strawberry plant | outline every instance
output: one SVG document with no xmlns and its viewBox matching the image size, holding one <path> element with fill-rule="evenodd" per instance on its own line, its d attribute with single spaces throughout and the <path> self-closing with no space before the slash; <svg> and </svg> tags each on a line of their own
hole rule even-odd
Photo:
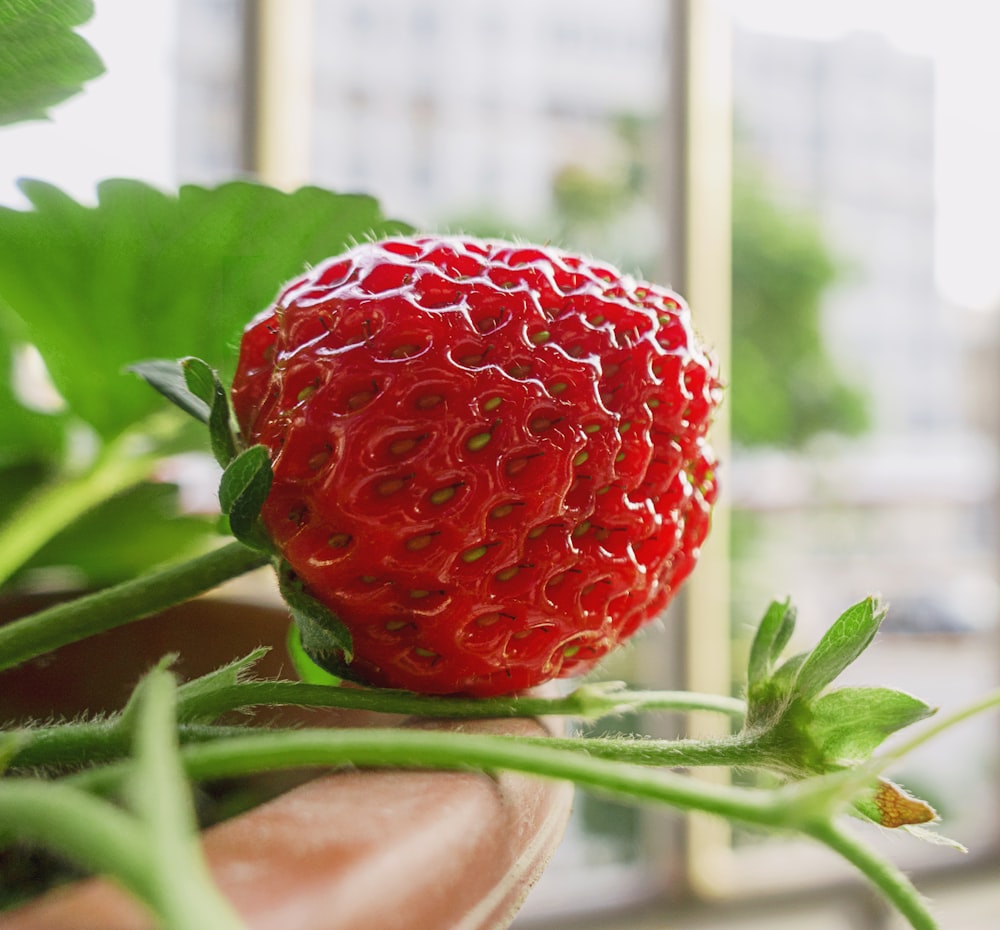
<svg viewBox="0 0 1000 930">
<path fill-rule="evenodd" d="M 0 536 L 0 582 L 13 593 L 48 567 L 69 565 L 93 590 L 0 626 L 0 673 L 62 646 L 153 614 L 252 570 L 271 565 L 292 617 L 290 645 L 301 680 L 253 678 L 259 652 L 182 683 L 164 659 L 115 713 L 63 721 L 14 721 L 0 732 L 0 845 L 26 843 L 54 850 L 89 871 L 114 876 L 167 928 L 240 927 L 240 919 L 212 884 L 193 838 L 192 782 L 288 768 L 343 766 L 508 770 L 561 780 L 631 803 L 664 805 L 814 838 L 850 860 L 919 929 L 936 925 L 926 904 L 902 872 L 869 849 L 843 822 L 846 816 L 935 839 L 933 809 L 886 778 L 888 766 L 943 727 L 1000 701 L 994 695 L 884 752 L 886 738 L 934 713 L 922 700 L 889 687 L 837 688 L 834 681 L 874 640 L 886 610 L 872 597 L 845 610 L 813 649 L 788 656 L 796 613 L 786 601 L 770 605 L 750 649 L 743 697 L 631 690 L 593 675 L 600 660 L 658 616 L 694 568 L 716 496 L 717 469 L 707 432 L 721 393 L 719 375 L 680 296 L 597 261 L 540 246 L 418 234 L 383 217 L 372 199 L 306 188 L 289 195 L 247 182 L 163 194 L 135 181 L 102 184 L 96 206 L 83 206 L 41 181 L 23 182 L 30 210 L 0 209 L 1 467 L 5 489 Z M 714 741 L 608 737 L 526 738 L 391 727 L 344 729 L 222 725 L 227 712 L 291 704 L 465 719 L 557 714 L 589 721 L 639 711 L 709 710 L 734 719 L 733 735 Z M 158 476 L 168 455 L 210 449 L 221 469 L 218 522 L 182 515 L 171 487 Z M 39 413 L 14 389 L 10 372 L 27 349 L 42 356 L 65 407 Z M 676 771 L 707 764 L 778 775 L 779 787 L 722 787 Z M 35 115 L 87 75 L 74 73 L 0 108 L 5 120 Z M 51 3 L 46 26 L 61 42 L 79 7 Z M 30 21 L 46 4 L 0 3 L 0 21 Z M 549 679 L 586 675 L 558 698 L 527 690 Z"/>
</svg>

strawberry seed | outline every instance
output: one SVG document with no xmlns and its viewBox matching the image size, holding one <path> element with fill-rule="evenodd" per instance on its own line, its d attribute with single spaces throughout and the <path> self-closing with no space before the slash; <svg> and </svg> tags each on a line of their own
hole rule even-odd
<svg viewBox="0 0 1000 930">
<path fill-rule="evenodd" d="M 389 479 L 380 483 L 378 487 L 378 493 L 382 496 L 390 496 L 396 493 L 405 486 L 406 478 L 397 478 Z"/>
<path fill-rule="evenodd" d="M 485 545 L 481 545 L 471 549 L 467 550 L 463 552 L 461 557 L 464 562 L 471 563 L 480 560 L 487 552 L 489 548 Z"/>
</svg>

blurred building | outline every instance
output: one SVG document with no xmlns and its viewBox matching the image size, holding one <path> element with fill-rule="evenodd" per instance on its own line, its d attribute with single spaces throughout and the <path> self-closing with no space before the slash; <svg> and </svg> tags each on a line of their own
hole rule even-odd
<svg viewBox="0 0 1000 930">
<path fill-rule="evenodd" d="M 509 0 L 503 4 L 451 0 L 356 0 L 316 4 L 314 173 L 318 181 L 334 189 L 374 190 L 391 211 L 418 224 L 438 222 L 471 209 L 497 210 L 522 221 L 541 219 L 550 208 L 551 178 L 567 161 L 583 159 L 599 163 L 615 140 L 609 139 L 608 120 L 621 113 L 658 113 L 665 93 L 662 65 L 667 4 L 654 0 L 626 0 L 613 4 L 575 0 Z"/>
<path fill-rule="evenodd" d="M 744 532 L 734 560 L 735 619 L 749 623 L 769 597 L 787 594 L 797 603 L 804 626 L 815 636 L 845 607 L 868 594 L 882 595 L 891 606 L 881 643 L 851 675 L 854 683 L 889 682 L 943 708 L 961 708 L 996 686 L 1000 592 L 998 582 L 997 424 L 1000 420 L 995 319 L 947 304 L 935 283 L 935 74 L 930 60 L 901 52 L 880 36 L 860 33 L 825 42 L 740 31 L 734 37 L 734 97 L 739 151 L 762 169 L 776 195 L 815 214 L 846 271 L 823 304 L 823 324 L 833 358 L 869 395 L 872 418 L 870 434 L 850 443 L 822 443 L 800 455 L 781 450 L 744 450 L 729 475 Z M 996 765 L 995 727 L 979 720 L 964 731 L 956 731 L 911 762 L 929 790 L 959 798 L 947 815 L 967 837 L 993 828 L 998 799 L 992 781 L 983 776 Z M 967 771 L 956 777 L 948 759 L 969 759 Z"/>
<path fill-rule="evenodd" d="M 615 4 L 574 0 L 509 0 L 503 4 L 449 0 L 340 0 L 312 4 L 314 47 L 303 51 L 314 60 L 313 132 L 310 140 L 313 181 L 335 190 L 374 192 L 390 213 L 420 226 L 471 209 L 494 209 L 520 220 L 538 220 L 549 211 L 552 175 L 571 160 L 600 164 L 612 144 L 607 121 L 624 113 L 658 114 L 666 92 L 662 65 L 668 5 L 657 0 L 623 0 Z M 244 165 L 242 132 L 233 123 L 245 100 L 243 0 L 180 0 L 179 13 L 178 175 L 185 182 L 231 177 Z"/>
<path fill-rule="evenodd" d="M 869 395 L 873 420 L 869 437 L 847 451 L 795 458 L 765 453 L 745 456 L 735 474 L 737 503 L 770 518 L 775 561 L 827 612 L 830 598 L 879 590 L 897 601 L 896 621 L 917 629 L 951 629 L 992 624 L 997 609 L 995 541 L 996 441 L 981 426 L 996 417 L 996 391 L 977 392 L 978 410 L 969 405 L 971 359 L 983 351 L 962 310 L 943 302 L 934 280 L 934 73 L 931 61 L 899 51 L 878 35 L 858 34 L 822 42 L 739 31 L 734 38 L 734 85 L 738 143 L 744 155 L 761 165 L 776 195 L 816 213 L 845 269 L 843 280 L 826 299 L 823 320 L 833 356 Z M 994 592 L 970 601 L 958 589 Z M 826 513 L 826 531 L 817 534 Z"/>
<path fill-rule="evenodd" d="M 246 162 L 246 105 L 244 0 L 178 0 L 177 8 L 175 151 L 176 174 L 181 183 L 210 184 L 223 182 L 241 174 Z"/>
<path fill-rule="evenodd" d="M 852 377 L 870 387 L 875 430 L 893 435 L 954 429 L 961 393 L 961 332 L 937 292 L 934 275 L 934 74 L 932 61 L 896 50 L 888 41 L 874 34 L 853 34 L 837 41 L 813 41 L 743 31 L 734 36 L 734 91 L 738 143 L 746 156 L 758 162 L 773 181 L 775 193 L 816 213 L 846 269 L 846 280 L 829 299 L 825 311 L 826 330 L 835 353 Z"/>
</svg>

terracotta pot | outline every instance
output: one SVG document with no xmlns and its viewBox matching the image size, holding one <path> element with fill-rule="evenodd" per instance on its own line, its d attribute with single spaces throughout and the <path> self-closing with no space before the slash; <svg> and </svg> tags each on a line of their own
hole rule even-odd
<svg viewBox="0 0 1000 930">
<path fill-rule="evenodd" d="M 507 927 L 559 842 L 573 801 L 570 786 L 508 773 L 497 777 L 450 772 L 344 771 L 278 778 L 282 793 L 249 811 L 205 830 L 204 850 L 217 883 L 254 930 L 481 930 Z M 195 677 L 265 644 L 274 647 L 257 670 L 261 676 L 291 675 L 283 644 L 287 621 L 283 610 L 207 598 L 68 647 L 4 674 L 0 691 L 0 720 L 115 709 L 121 706 L 142 671 L 168 652 L 181 653 L 175 668 L 183 678 Z M 153 923 L 143 909 L 110 882 L 97 878 L 73 883 L 0 915 L 0 930 L 151 930 Z M 541 734 L 546 730 L 534 720 L 483 721 L 448 724 L 392 718 L 367 712 L 284 708 L 273 712 L 273 722 L 328 726 L 384 726 L 388 724 L 454 726 L 479 732 Z"/>
</svg>

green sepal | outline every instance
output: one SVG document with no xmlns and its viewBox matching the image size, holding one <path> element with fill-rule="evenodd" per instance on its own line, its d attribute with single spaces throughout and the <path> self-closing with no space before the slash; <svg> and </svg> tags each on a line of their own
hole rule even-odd
<svg viewBox="0 0 1000 930">
<path fill-rule="evenodd" d="M 293 622 L 289 626 L 286 641 L 287 652 L 294 668 L 300 680 L 305 683 L 332 686 L 339 686 L 341 679 L 320 666 L 309 656 L 302 644 L 301 633 L 298 624 Z"/>
<path fill-rule="evenodd" d="M 186 385 L 191 392 L 205 403 L 209 411 L 207 422 L 209 429 L 212 452 L 218 463 L 225 469 L 238 454 L 237 442 L 234 436 L 231 412 L 227 393 L 217 373 L 204 361 L 195 357 L 188 357 L 180 361 Z"/>
<path fill-rule="evenodd" d="M 230 530 L 235 537 L 246 545 L 264 551 L 271 550 L 270 541 L 260 522 L 260 511 L 269 493 L 273 478 L 268 450 L 263 445 L 255 445 L 241 452 L 226 468 L 220 481 L 219 496 L 221 510 L 228 518 Z"/>
<path fill-rule="evenodd" d="M 269 647 L 260 647 L 248 654 L 195 679 L 185 682 L 177 688 L 176 696 L 178 721 L 182 723 L 212 723 L 217 715 L 200 713 L 197 706 L 201 700 L 219 690 L 228 688 L 239 684 L 246 679 L 253 668 L 269 651 Z"/>
<path fill-rule="evenodd" d="M 795 697 L 808 700 L 816 696 L 857 659 L 872 642 L 887 612 L 874 597 L 869 597 L 847 609 L 828 630 L 798 671 L 795 686 Z"/>
<path fill-rule="evenodd" d="M 968 848 L 958 841 L 920 825 L 904 825 L 901 829 L 915 838 L 930 845 L 943 846 L 964 854 L 969 852 Z"/>
<path fill-rule="evenodd" d="M 935 714 L 935 709 L 916 697 L 901 691 L 879 687 L 841 688 L 817 698 L 810 704 L 811 716 L 807 730 L 813 742 L 821 748 L 825 758 L 847 765 L 865 761 L 892 733 Z"/>
<path fill-rule="evenodd" d="M 143 361 L 129 366 L 128 370 L 142 378 L 161 394 L 181 409 L 209 427 L 210 445 L 217 462 L 225 469 L 236 456 L 238 451 L 227 393 L 217 373 L 204 361 L 195 357 L 187 357 L 178 361 L 160 360 Z"/>
<path fill-rule="evenodd" d="M 159 359 L 153 359 L 132 364 L 126 369 L 140 377 L 161 394 L 181 409 L 204 424 L 209 425 L 210 411 L 209 404 L 202 398 L 191 391 L 181 362 Z"/>
<path fill-rule="evenodd" d="M 281 562 L 278 569 L 279 589 L 290 610 L 297 628 L 302 649 L 309 658 L 321 668 L 336 674 L 342 674 L 346 666 L 353 660 L 353 641 L 349 630 L 328 608 L 305 591 L 303 585 L 287 563 Z"/>
<path fill-rule="evenodd" d="M 763 749 L 762 767 L 795 778 L 832 773 L 864 763 L 890 735 L 935 713 L 933 707 L 905 692 L 879 687 L 847 688 L 825 692 L 826 687 L 865 650 L 875 636 L 886 613 L 874 598 L 868 598 L 843 612 L 812 651 L 797 653 L 781 662 L 781 652 L 793 636 L 795 613 L 788 603 L 772 602 L 752 643 L 748 661 L 747 707 L 743 735 Z"/>
<path fill-rule="evenodd" d="M 774 725 L 788 711 L 797 674 L 810 653 L 804 652 L 792 656 L 786 660 L 766 678 L 758 681 L 748 690 L 746 724 L 748 728 Z"/>
<path fill-rule="evenodd" d="M 752 642 L 748 664 L 748 687 L 752 691 L 755 686 L 767 680 L 794 632 L 796 617 L 796 610 L 787 599 L 783 602 L 774 601 L 770 604 Z"/>
<path fill-rule="evenodd" d="M 179 653 L 173 652 L 163 655 L 135 686 L 120 713 L 118 726 L 121 731 L 128 734 L 134 741 L 136 728 L 141 725 L 140 717 L 141 713 L 140 707 L 146 690 L 144 684 L 149 677 L 155 673 L 170 673 L 171 668 L 179 660 Z"/>
</svg>

